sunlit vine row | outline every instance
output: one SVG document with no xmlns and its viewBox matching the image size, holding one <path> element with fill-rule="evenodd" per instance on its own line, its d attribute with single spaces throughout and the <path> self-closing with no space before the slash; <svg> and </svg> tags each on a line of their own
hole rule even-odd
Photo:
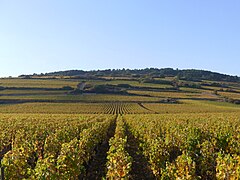
<svg viewBox="0 0 240 180">
<path fill-rule="evenodd" d="M 111 138 L 109 142 L 110 146 L 108 153 L 107 160 L 108 158 L 107 167 L 107 176 L 106 174 L 107 179 L 129 179 L 129 173 L 131 169 L 132 162 L 132 158 L 131 157 L 126 150 L 127 143 L 126 128 L 125 122 L 123 120 L 122 116 L 119 116 L 116 123 L 116 128 L 114 137 Z"/>
<path fill-rule="evenodd" d="M 215 114 L 192 114 L 170 115 L 126 115 L 127 123 L 129 124 L 131 132 L 143 143 L 141 145 L 143 153 L 147 158 L 154 174 L 158 179 L 173 179 L 177 178 L 182 179 L 196 179 L 200 178 L 205 179 L 225 179 L 222 177 L 231 177 L 237 179 L 240 173 L 239 166 L 240 148 L 240 124 L 239 113 L 232 113 L 226 114 L 217 113 Z"/>
<path fill-rule="evenodd" d="M 70 142 L 74 139 L 81 140 L 81 134 L 85 129 L 89 129 L 97 124 L 111 122 L 114 116 L 104 115 L 97 116 L 93 115 L 60 115 L 62 116 L 54 115 L 13 115 L 2 115 L 2 121 L 0 141 L 1 143 L 1 155 L 2 161 L 1 165 L 4 169 L 6 179 L 28 178 L 45 168 L 51 166 L 56 166 L 57 159 L 61 152 L 62 145 Z M 11 147 L 8 150 L 7 147 Z"/>
</svg>

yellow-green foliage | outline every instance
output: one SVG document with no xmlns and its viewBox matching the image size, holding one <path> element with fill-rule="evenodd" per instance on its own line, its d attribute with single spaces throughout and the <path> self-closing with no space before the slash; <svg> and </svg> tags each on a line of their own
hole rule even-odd
<svg viewBox="0 0 240 180">
<path fill-rule="evenodd" d="M 219 92 L 217 93 L 224 97 L 233 99 L 237 99 L 240 100 L 240 93 L 226 92 Z"/>
<path fill-rule="evenodd" d="M 3 90 L 1 91 L 0 92 L 0 93 L 2 96 L 7 95 L 16 95 L 14 96 L 19 95 L 19 96 L 24 95 L 40 95 L 38 94 L 43 95 L 57 95 L 66 93 L 68 91 L 60 90 L 55 91 L 53 90 L 54 91 L 38 90 Z"/>
<path fill-rule="evenodd" d="M 19 179 L 32 177 L 33 179 L 44 178 L 52 178 L 59 177 L 63 179 L 70 177 L 68 173 L 61 170 L 64 168 L 68 168 L 69 172 L 71 172 L 80 167 L 82 162 L 87 162 L 94 152 L 94 147 L 100 142 L 105 140 L 109 126 L 110 126 L 115 118 L 115 116 L 107 115 L 38 115 L 30 114 L 26 115 L 22 114 L 13 114 L 3 115 L 2 113 L 0 124 L 1 131 L 0 138 L 0 152 L 10 144 L 11 148 L 4 156 L 2 160 L 2 165 L 4 168 L 5 179 Z M 73 156 L 69 157 L 74 161 L 67 161 L 66 157 L 75 152 L 78 152 L 77 157 Z M 67 145 L 77 141 L 76 151 Z M 69 167 L 65 167 L 66 163 L 68 163 Z M 76 167 L 75 162 L 80 164 Z M 81 172 L 79 168 L 78 176 Z"/>
<path fill-rule="evenodd" d="M 224 154 L 219 153 L 217 159 L 216 175 L 218 180 L 223 180 L 227 179 L 231 180 L 240 179 L 240 155 L 236 155 Z"/>
<path fill-rule="evenodd" d="M 79 82 L 77 81 L 73 81 L 58 79 L 22 79 L 0 79 L 0 85 L 6 87 L 20 87 L 37 88 L 61 88 L 64 86 L 70 86 L 74 88 L 76 88 L 76 87 Z"/>
<path fill-rule="evenodd" d="M 188 98 L 206 99 L 217 99 L 219 98 L 210 92 L 178 92 L 164 91 L 160 92 L 152 91 L 145 91 L 129 90 L 128 92 L 133 94 L 142 95 L 149 95 L 154 97 L 165 98 L 183 98 L 181 99 Z"/>
<path fill-rule="evenodd" d="M 179 101 L 181 102 L 177 104 L 173 104 L 153 103 L 143 103 L 144 106 L 147 107 L 147 108 L 159 113 L 200 113 L 219 112 L 236 112 L 240 111 L 240 106 L 229 104 L 231 103 L 222 103 L 218 102 L 210 103 L 206 101 L 199 101 L 187 100 L 183 100 L 185 101 Z"/>
<path fill-rule="evenodd" d="M 107 167 L 107 173 L 106 178 L 109 179 L 113 180 L 124 179 L 128 179 L 130 178 L 129 173 L 131 169 L 132 162 L 132 158 L 131 157 L 126 150 L 127 143 L 126 128 L 125 122 L 123 121 L 122 116 L 119 116 L 116 123 L 116 128 L 114 137 L 111 138 L 109 142 L 110 146 L 108 153 L 107 160 L 108 158 Z"/>
<path fill-rule="evenodd" d="M 134 136 L 140 140 L 143 153 L 148 160 L 155 176 L 159 179 L 196 179 L 200 178 L 205 179 L 213 179 L 217 177 L 220 179 L 227 179 L 221 177 L 233 177 L 237 180 L 236 172 L 239 173 L 240 137 L 240 120 L 239 122 L 240 112 L 236 112 L 234 113 L 195 113 L 169 114 L 155 115 L 151 114 L 145 115 L 126 115 L 125 118 Z M 223 154 L 224 156 L 217 157 L 219 153 Z"/>
<path fill-rule="evenodd" d="M 95 113 L 102 114 L 124 114 L 141 113 L 139 114 L 146 113 L 150 113 L 152 112 L 146 109 L 145 109 L 138 104 L 136 103 L 23 103 L 25 104 L 5 105 L 0 106 L 0 112 L 3 113 L 34 113 L 55 114 L 97 114 Z"/>
<path fill-rule="evenodd" d="M 54 94 L 46 94 L 42 95 L 40 94 L 36 94 L 34 95 L 29 95 L 9 96 L 1 96 L 0 99 L 9 100 L 39 100 L 58 101 L 73 101 L 92 102 L 100 102 L 98 103 L 105 102 L 130 102 L 138 102 L 147 101 L 154 102 L 162 100 L 163 98 L 154 97 L 136 96 L 121 95 L 101 94 L 85 94 L 81 95 L 59 94 L 52 95 Z"/>
</svg>

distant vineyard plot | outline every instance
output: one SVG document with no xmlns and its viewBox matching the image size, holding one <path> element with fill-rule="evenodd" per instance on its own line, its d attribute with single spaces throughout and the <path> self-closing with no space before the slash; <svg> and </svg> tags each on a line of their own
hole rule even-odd
<svg viewBox="0 0 240 180">
<path fill-rule="evenodd" d="M 0 106 L 0 113 L 32 113 L 53 114 L 60 114 L 58 113 L 67 114 L 137 114 L 152 113 L 152 111 L 145 108 L 138 103 L 66 103 L 24 103 L 22 104 L 15 104 Z"/>
</svg>

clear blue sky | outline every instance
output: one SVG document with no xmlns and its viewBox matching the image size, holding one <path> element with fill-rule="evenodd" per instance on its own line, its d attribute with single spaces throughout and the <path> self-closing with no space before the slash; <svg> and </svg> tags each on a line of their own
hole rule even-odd
<svg viewBox="0 0 240 180">
<path fill-rule="evenodd" d="M 234 0 L 114 0 L 0 0 L 0 76 L 15 76 L 21 74 L 36 73 L 70 69 L 82 69 L 86 70 L 112 68 L 136 68 L 155 67 L 160 68 L 164 67 L 205 69 L 235 75 L 240 75 L 240 0 Z"/>
</svg>

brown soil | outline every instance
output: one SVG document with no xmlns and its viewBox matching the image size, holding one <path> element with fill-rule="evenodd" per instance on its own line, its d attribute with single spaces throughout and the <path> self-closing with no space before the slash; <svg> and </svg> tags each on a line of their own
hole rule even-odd
<svg viewBox="0 0 240 180">
<path fill-rule="evenodd" d="M 132 180 L 153 180 L 155 179 L 153 174 L 149 167 L 149 163 L 139 149 L 139 142 L 131 133 L 127 128 L 127 135 L 128 139 L 127 146 L 127 151 L 129 154 L 133 159 L 132 165 L 132 169 L 130 173 L 130 176 Z"/>
</svg>

